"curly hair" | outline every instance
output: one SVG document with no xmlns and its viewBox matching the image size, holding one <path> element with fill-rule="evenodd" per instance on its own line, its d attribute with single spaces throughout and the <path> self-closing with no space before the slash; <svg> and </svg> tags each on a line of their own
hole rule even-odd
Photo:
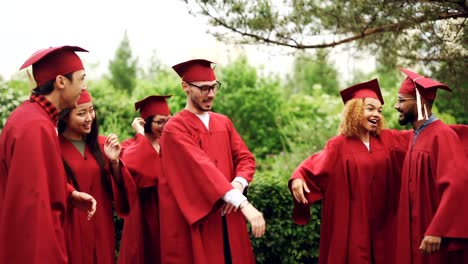
<svg viewBox="0 0 468 264">
<path fill-rule="evenodd" d="M 364 99 L 351 99 L 346 103 L 342 113 L 342 118 L 338 130 L 338 135 L 343 135 L 347 137 L 359 137 L 362 128 L 361 121 L 363 119 L 364 111 Z M 371 133 L 371 135 L 378 135 L 384 126 L 384 118 L 383 115 L 378 123 L 377 131 Z"/>
</svg>

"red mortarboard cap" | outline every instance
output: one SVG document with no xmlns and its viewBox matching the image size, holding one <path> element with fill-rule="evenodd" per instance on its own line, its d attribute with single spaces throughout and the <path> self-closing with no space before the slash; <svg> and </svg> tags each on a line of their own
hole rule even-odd
<svg viewBox="0 0 468 264">
<path fill-rule="evenodd" d="M 152 115 L 157 115 L 155 114 L 164 115 L 170 115 L 170 112 L 168 104 L 165 98 L 169 98 L 173 95 L 152 95 L 154 96 L 149 96 L 144 99 L 139 101 L 135 103 L 135 111 L 140 110 L 140 116 L 144 119 Z"/>
<path fill-rule="evenodd" d="M 84 69 L 81 59 L 76 55 L 75 51 L 88 52 L 88 51 L 80 47 L 74 46 L 61 46 L 59 47 L 53 47 L 40 50 L 31 55 L 31 57 L 21 66 L 20 70 L 31 65 L 32 65 L 34 78 L 38 87 L 53 79 L 58 75 L 63 75 Z"/>
<path fill-rule="evenodd" d="M 446 85 L 426 77 L 422 76 L 407 69 L 401 68 L 400 69 L 407 77 L 402 83 L 399 90 L 399 94 L 407 94 L 416 95 L 416 87 L 423 98 L 430 100 L 434 100 L 436 97 L 437 89 L 443 89 L 451 92 L 451 89 Z"/>
<path fill-rule="evenodd" d="M 216 77 L 213 68 L 210 66 L 214 63 L 208 60 L 200 59 L 194 59 L 175 65 L 172 67 L 182 79 L 183 81 L 188 82 L 207 81 L 211 81 L 216 80 Z"/>
<path fill-rule="evenodd" d="M 352 99 L 363 98 L 371 98 L 378 99 L 384 105 L 384 101 L 381 93 L 379 84 L 377 79 L 373 79 L 373 80 L 357 84 L 340 91 L 340 94 L 342 98 L 344 103 Z"/>
<path fill-rule="evenodd" d="M 88 89 L 84 89 L 81 94 L 77 102 L 77 106 L 78 105 L 91 102 L 92 101 L 92 97 L 91 96 L 87 90 Z"/>
</svg>

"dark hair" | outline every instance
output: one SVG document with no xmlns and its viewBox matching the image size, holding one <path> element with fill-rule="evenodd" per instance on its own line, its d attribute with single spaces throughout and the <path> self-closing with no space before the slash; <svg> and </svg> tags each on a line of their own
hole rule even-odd
<svg viewBox="0 0 468 264">
<path fill-rule="evenodd" d="M 150 116 L 145 119 L 144 132 L 146 133 L 153 134 L 152 129 L 152 125 L 153 119 L 155 115 L 152 115 Z"/>
<path fill-rule="evenodd" d="M 33 89 L 32 92 L 32 93 L 40 95 L 47 95 L 51 93 L 54 89 L 54 86 L 55 78 L 53 79 L 48 81 L 44 84 Z M 74 72 L 63 75 L 65 77 L 69 80 L 71 81 L 73 80 L 72 77 L 73 73 Z"/>
<path fill-rule="evenodd" d="M 98 139 L 99 137 L 99 127 L 97 119 L 97 115 L 96 115 L 91 125 L 91 130 L 89 134 L 85 138 L 85 145 L 88 146 L 93 156 L 96 160 L 99 166 L 102 177 L 105 179 L 105 171 L 106 161 L 99 145 Z M 66 127 L 66 123 L 63 119 L 70 115 L 71 109 L 65 109 L 60 112 L 59 116 L 60 118 L 58 122 L 58 133 L 61 134 L 65 131 Z M 68 178 L 77 190 L 79 189 L 78 183 L 76 177 L 74 173 L 70 167 L 65 161 L 64 157 L 62 156 L 64 163 L 65 170 Z"/>
</svg>

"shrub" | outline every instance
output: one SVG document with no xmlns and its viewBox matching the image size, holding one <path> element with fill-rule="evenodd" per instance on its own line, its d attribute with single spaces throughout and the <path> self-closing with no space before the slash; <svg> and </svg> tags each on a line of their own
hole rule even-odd
<svg viewBox="0 0 468 264">
<path fill-rule="evenodd" d="M 295 263 L 317 263 L 319 242 L 320 226 L 320 203 L 313 204 L 311 210 L 312 216 L 308 225 L 302 226 L 294 224 L 291 215 L 293 207 L 292 197 L 287 186 L 289 175 L 282 175 L 282 176 L 267 174 L 257 175 L 255 181 L 249 188 L 248 193 L 249 199 L 255 207 L 263 212 L 267 225 L 267 230 L 265 234 L 262 238 L 251 238 L 257 263 L 280 263 L 284 264 Z"/>
</svg>

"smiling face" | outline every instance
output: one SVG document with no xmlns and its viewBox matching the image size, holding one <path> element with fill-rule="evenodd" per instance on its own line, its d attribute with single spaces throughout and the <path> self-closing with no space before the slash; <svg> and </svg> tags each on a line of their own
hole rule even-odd
<svg viewBox="0 0 468 264">
<path fill-rule="evenodd" d="M 187 95 L 187 106 L 188 110 L 196 114 L 203 114 L 203 113 L 211 110 L 216 94 L 214 90 L 210 89 L 207 94 L 203 94 L 200 88 L 196 87 L 197 86 L 201 87 L 206 86 L 210 86 L 212 87 L 217 84 L 217 80 L 212 81 L 198 82 L 193 82 L 189 83 L 185 82 L 182 82 L 183 89 Z"/>
<path fill-rule="evenodd" d="M 87 102 L 89 103 L 84 103 L 76 106 L 65 119 L 66 127 L 65 131 L 69 138 L 76 139 L 81 139 L 85 135 L 90 133 L 92 128 L 93 121 L 94 121 L 96 116 L 92 102 Z"/>
<path fill-rule="evenodd" d="M 398 119 L 399 124 L 403 126 L 416 121 L 417 119 L 417 106 L 416 99 L 413 95 L 403 94 L 398 94 L 397 102 L 395 103 L 394 108 L 400 113 L 399 116 L 399 121 Z"/>
<path fill-rule="evenodd" d="M 168 115 L 161 115 L 157 114 L 149 117 L 145 120 L 146 124 L 145 125 L 145 133 L 147 133 L 151 134 L 156 138 L 160 138 L 163 132 L 163 129 L 165 125 L 170 118 L 172 116 Z"/>
<path fill-rule="evenodd" d="M 364 104 L 363 114 L 361 119 L 360 124 L 366 131 L 371 132 L 376 132 L 382 119 L 382 105 L 379 100 L 372 98 L 365 98 L 363 102 Z"/>
<path fill-rule="evenodd" d="M 384 125 L 384 119 L 382 115 L 382 105 L 379 100 L 372 98 L 358 98 L 356 99 L 352 99 L 346 102 L 342 115 L 342 119 L 339 126 L 338 133 L 345 136 L 350 137 L 366 138 L 368 134 L 379 134 Z"/>
</svg>

